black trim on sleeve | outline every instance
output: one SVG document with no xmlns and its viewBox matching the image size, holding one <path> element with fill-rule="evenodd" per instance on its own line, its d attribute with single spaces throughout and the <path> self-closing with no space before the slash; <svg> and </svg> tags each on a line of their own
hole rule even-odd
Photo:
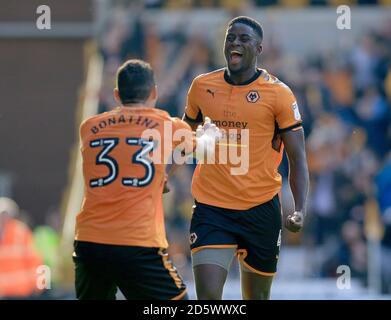
<svg viewBox="0 0 391 320">
<path fill-rule="evenodd" d="M 196 119 L 193 119 L 188 116 L 187 115 L 185 112 L 184 116 L 184 120 L 195 123 L 202 123 L 203 121 L 203 115 L 201 111 L 199 111 L 197 115 Z"/>
<path fill-rule="evenodd" d="M 280 134 L 282 132 L 286 132 L 291 130 L 302 126 L 302 122 L 298 122 L 300 123 L 297 123 L 293 125 L 286 128 L 280 129 L 279 130 Z"/>
</svg>

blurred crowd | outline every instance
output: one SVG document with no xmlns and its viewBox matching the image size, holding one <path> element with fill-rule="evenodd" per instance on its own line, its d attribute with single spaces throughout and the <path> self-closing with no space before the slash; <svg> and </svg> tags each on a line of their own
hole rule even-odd
<svg viewBox="0 0 391 320">
<path fill-rule="evenodd" d="M 330 52 L 308 58 L 305 63 L 300 65 L 302 76 L 298 79 L 290 79 L 286 76 L 303 108 L 309 167 L 311 175 L 311 191 L 309 211 L 311 222 L 306 234 L 309 246 L 320 247 L 318 266 L 314 270 L 324 276 L 333 276 L 338 265 L 344 264 L 351 266 L 352 274 L 365 282 L 367 278 L 368 252 L 366 245 L 367 240 L 382 240 L 383 288 L 384 292 L 390 292 L 391 279 L 389 273 L 391 240 L 390 236 L 391 226 L 389 217 L 391 205 L 391 176 L 388 169 L 391 163 L 391 108 L 391 33 L 390 22 L 386 22 L 379 30 L 370 30 L 351 48 L 345 52 Z"/>
<path fill-rule="evenodd" d="M 51 289 L 57 285 L 56 268 L 59 255 L 59 239 L 60 217 L 59 212 L 55 211 L 48 212 L 45 224 L 41 226 L 37 226 L 32 230 L 28 214 L 19 208 L 18 204 L 13 199 L 6 197 L 0 197 L 0 299 L 44 299 L 50 297 L 51 291 L 46 289 Z"/>
<path fill-rule="evenodd" d="M 348 2 L 341 0 L 243 0 L 239 1 L 235 0 L 138 0 L 144 3 L 145 7 L 149 9 L 177 9 L 200 8 L 220 8 L 231 9 L 241 7 L 244 5 L 249 6 L 249 5 L 258 7 L 275 6 L 302 7 L 307 6 L 331 6 L 347 4 L 352 5 L 372 5 L 391 4 L 386 0 L 351 0 Z M 126 5 L 136 0 L 114 0 L 114 2 L 120 5 Z"/>
<path fill-rule="evenodd" d="M 382 241 L 383 292 L 390 292 L 391 228 L 391 108 L 391 21 L 385 21 L 374 30 L 369 30 L 352 46 L 341 51 L 333 48 L 326 52 L 314 52 L 307 56 L 300 57 L 289 55 L 281 49 L 281 44 L 270 38 L 266 41 L 259 65 L 289 84 L 297 98 L 303 117 L 311 179 L 307 224 L 301 239 L 285 235 L 285 243 L 295 245 L 299 240 L 310 252 L 308 276 L 335 277 L 337 267 L 344 264 L 349 265 L 353 276 L 366 282 L 368 255 L 366 244 L 369 236 L 375 241 Z M 107 23 L 101 36 L 100 51 L 104 59 L 104 83 L 100 95 L 100 113 L 116 105 L 111 95 L 117 67 L 127 58 L 141 58 L 150 62 L 155 71 L 159 94 L 158 106 L 166 110 L 173 116 L 183 116 L 187 91 L 194 77 L 224 65 L 221 53 L 224 34 L 221 32 L 221 41 L 211 40 L 201 34 L 188 32 L 180 25 L 168 31 L 160 31 L 157 25 L 143 21 L 141 14 L 134 14 L 132 19 L 126 19 L 126 10 L 119 9 Z M 183 166 L 171 182 L 171 192 L 165 196 L 167 231 L 175 263 L 190 277 L 189 262 L 188 233 L 192 202 L 190 187 L 193 166 Z M 285 158 L 281 167 L 286 183 L 287 163 Z M 132 8 L 133 12 L 141 8 Z"/>
</svg>

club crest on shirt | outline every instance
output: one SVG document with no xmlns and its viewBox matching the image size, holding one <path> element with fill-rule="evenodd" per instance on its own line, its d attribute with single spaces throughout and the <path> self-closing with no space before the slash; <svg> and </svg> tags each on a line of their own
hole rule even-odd
<svg viewBox="0 0 391 320">
<path fill-rule="evenodd" d="M 254 103 L 258 101 L 260 97 L 258 92 L 253 90 L 251 92 L 250 90 L 246 96 L 247 101 L 251 103 Z"/>
</svg>

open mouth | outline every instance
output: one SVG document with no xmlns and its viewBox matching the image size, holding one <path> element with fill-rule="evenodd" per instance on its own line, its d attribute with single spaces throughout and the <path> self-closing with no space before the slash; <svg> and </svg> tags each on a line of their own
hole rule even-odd
<svg viewBox="0 0 391 320">
<path fill-rule="evenodd" d="M 231 51 L 230 56 L 231 62 L 235 64 L 240 62 L 242 58 L 243 54 L 241 52 L 237 51 L 233 50 L 235 51 Z"/>
</svg>

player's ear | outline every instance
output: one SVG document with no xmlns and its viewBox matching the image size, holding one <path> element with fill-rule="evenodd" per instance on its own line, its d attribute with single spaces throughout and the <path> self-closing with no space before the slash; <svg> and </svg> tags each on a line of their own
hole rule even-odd
<svg viewBox="0 0 391 320">
<path fill-rule="evenodd" d="M 146 104 L 152 107 L 155 107 L 158 97 L 157 89 L 156 84 L 151 90 L 150 94 L 146 102 Z"/>
<path fill-rule="evenodd" d="M 117 103 L 122 104 L 119 94 L 119 92 L 118 88 L 114 88 L 113 93 L 115 100 Z"/>
<path fill-rule="evenodd" d="M 151 93 L 150 95 L 151 99 L 156 100 L 158 99 L 158 92 L 157 87 L 156 85 L 152 88 Z"/>
</svg>

